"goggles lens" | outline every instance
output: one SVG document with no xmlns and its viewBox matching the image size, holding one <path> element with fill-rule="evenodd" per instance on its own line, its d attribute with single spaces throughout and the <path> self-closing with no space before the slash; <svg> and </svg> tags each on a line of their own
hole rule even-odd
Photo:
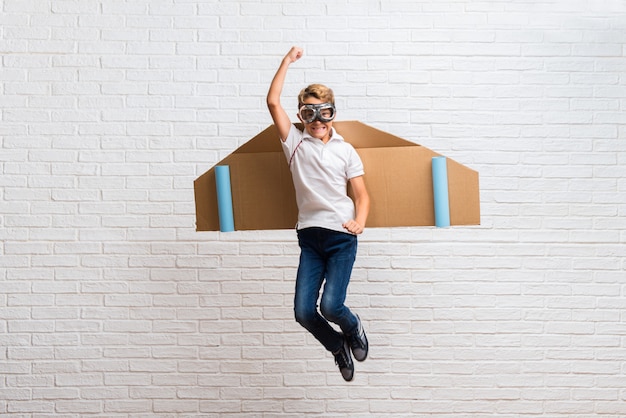
<svg viewBox="0 0 626 418">
<path fill-rule="evenodd" d="M 301 107 L 299 111 L 299 115 L 304 123 L 311 123 L 316 120 L 320 120 L 322 122 L 329 122 L 333 120 L 335 116 L 336 110 L 333 104 L 329 103 L 324 103 L 320 104 L 306 104 Z"/>
</svg>

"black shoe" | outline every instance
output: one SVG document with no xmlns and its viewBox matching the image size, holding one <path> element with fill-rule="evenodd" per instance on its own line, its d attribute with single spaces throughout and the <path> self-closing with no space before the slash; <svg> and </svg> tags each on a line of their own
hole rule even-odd
<svg viewBox="0 0 626 418">
<path fill-rule="evenodd" d="M 369 349 L 368 342 L 365 332 L 360 319 L 358 315 L 357 315 L 358 324 L 357 329 L 354 334 L 351 334 L 348 338 L 354 356 L 356 360 L 362 362 L 367 358 Z"/>
<path fill-rule="evenodd" d="M 354 374 L 354 365 L 351 357 L 350 350 L 347 340 L 343 336 L 343 346 L 336 352 L 332 352 L 335 358 L 335 362 L 339 368 L 340 371 L 345 381 L 352 381 Z"/>
</svg>

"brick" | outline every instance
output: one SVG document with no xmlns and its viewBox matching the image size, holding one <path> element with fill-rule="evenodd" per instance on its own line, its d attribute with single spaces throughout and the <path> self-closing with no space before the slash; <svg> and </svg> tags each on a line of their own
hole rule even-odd
<svg viewBox="0 0 626 418">
<path fill-rule="evenodd" d="M 398 0 L 360 7 L 344 2 L 305 8 L 273 3 L 175 3 L 11 0 L 5 2 L 0 22 L 3 27 L 0 128 L 0 331 L 3 386 L 0 390 L 0 415 L 251 415 L 296 417 L 308 413 L 362 417 L 385 414 L 458 416 L 624 414 L 621 386 L 622 294 L 625 164 L 623 62 L 619 28 L 626 11 L 618 2 L 535 2 L 531 5 L 514 2 L 410 2 Z M 342 119 L 356 119 L 414 141 L 475 168 L 480 172 L 482 226 L 466 228 L 375 228 L 363 233 L 347 302 L 364 318 L 373 351 L 348 389 L 320 344 L 293 320 L 292 298 L 299 251 L 293 230 L 198 234 L 194 230 L 193 179 L 271 122 L 263 104 L 269 81 L 291 42 L 305 45 L 305 57 L 290 69 L 284 96 L 286 104 L 306 83 L 319 81 L 334 86 Z"/>
</svg>

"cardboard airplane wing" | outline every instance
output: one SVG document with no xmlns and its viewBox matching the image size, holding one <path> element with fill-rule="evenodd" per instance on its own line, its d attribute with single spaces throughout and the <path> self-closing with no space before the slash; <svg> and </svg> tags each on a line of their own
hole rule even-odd
<svg viewBox="0 0 626 418">
<path fill-rule="evenodd" d="M 354 147 L 362 159 L 365 169 L 364 179 L 371 201 L 367 227 L 434 226 L 435 222 L 432 158 L 440 155 L 424 147 L 356 121 L 333 122 L 333 127 Z M 235 230 L 293 229 L 297 221 L 297 209 L 294 189 L 288 165 L 281 146 L 277 129 L 272 124 L 217 164 L 229 166 L 230 174 L 233 213 Z M 447 158 L 447 171 L 450 225 L 480 225 L 479 173 Z M 220 231 L 215 166 L 194 181 L 197 231 Z"/>
</svg>

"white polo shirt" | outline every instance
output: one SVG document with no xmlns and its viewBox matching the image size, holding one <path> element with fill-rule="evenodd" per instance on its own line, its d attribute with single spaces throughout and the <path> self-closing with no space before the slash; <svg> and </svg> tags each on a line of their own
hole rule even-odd
<svg viewBox="0 0 626 418">
<path fill-rule="evenodd" d="M 348 232 L 341 224 L 355 218 L 355 213 L 354 201 L 347 195 L 347 184 L 350 179 L 364 174 L 363 164 L 354 147 L 348 143 L 332 128 L 330 139 L 325 145 L 322 140 L 311 137 L 308 133 L 298 130 L 293 124 L 287 138 L 282 144 L 284 152 L 289 163 L 295 189 L 298 209 L 298 220 L 297 229 L 302 229 L 310 227 L 319 227 L 342 232 Z"/>
</svg>

